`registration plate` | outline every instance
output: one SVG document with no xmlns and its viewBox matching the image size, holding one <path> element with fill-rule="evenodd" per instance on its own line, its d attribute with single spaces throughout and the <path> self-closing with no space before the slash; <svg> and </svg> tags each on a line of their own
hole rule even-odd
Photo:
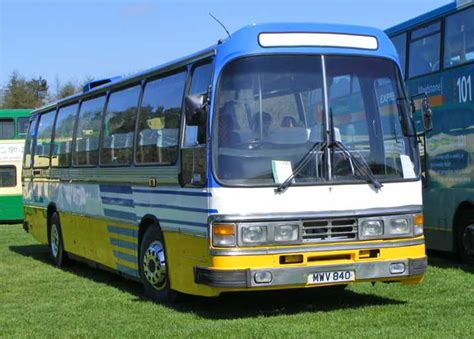
<svg viewBox="0 0 474 339">
<path fill-rule="evenodd" d="M 307 284 L 324 284 L 329 283 L 346 282 L 355 280 L 355 272 L 347 270 L 348 271 L 337 271 L 323 272 L 309 273 L 307 277 Z"/>
</svg>

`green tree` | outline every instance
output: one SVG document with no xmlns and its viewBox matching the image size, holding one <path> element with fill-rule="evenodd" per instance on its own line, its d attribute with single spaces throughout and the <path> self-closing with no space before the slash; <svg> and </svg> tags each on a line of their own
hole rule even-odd
<svg viewBox="0 0 474 339">
<path fill-rule="evenodd" d="M 60 85 L 56 95 L 56 100 L 60 100 L 61 99 L 72 95 L 80 91 L 80 90 L 79 86 L 73 85 L 75 84 L 71 81 L 69 81 L 63 85 Z"/>
<path fill-rule="evenodd" d="M 14 71 L 10 76 L 10 78 L 7 84 L 3 90 L 3 98 L 1 106 L 3 108 L 35 108 L 44 105 L 48 95 L 48 85 L 46 80 L 41 77 L 35 78 L 28 80 L 18 72 Z"/>
</svg>

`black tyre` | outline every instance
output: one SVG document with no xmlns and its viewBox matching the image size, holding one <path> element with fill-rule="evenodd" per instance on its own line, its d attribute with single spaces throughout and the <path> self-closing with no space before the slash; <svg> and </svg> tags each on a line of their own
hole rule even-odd
<svg viewBox="0 0 474 339">
<path fill-rule="evenodd" d="M 469 264 L 474 264 L 474 211 L 469 209 L 469 212 L 465 214 L 459 220 L 456 237 L 456 244 L 458 255 L 462 262 Z"/>
<path fill-rule="evenodd" d="M 156 226 L 151 226 L 146 231 L 140 246 L 140 258 L 139 262 L 140 266 L 140 276 L 145 288 L 146 295 L 152 300 L 160 302 L 175 302 L 178 293 L 170 288 L 169 274 L 169 270 L 166 259 L 166 251 L 164 238 L 160 229 Z"/>
<path fill-rule="evenodd" d="M 64 250 L 64 246 L 59 217 L 58 213 L 54 212 L 51 216 L 49 222 L 48 228 L 49 248 L 51 257 L 53 262 L 55 266 L 60 267 L 65 266 L 68 262 L 67 254 Z"/>
</svg>

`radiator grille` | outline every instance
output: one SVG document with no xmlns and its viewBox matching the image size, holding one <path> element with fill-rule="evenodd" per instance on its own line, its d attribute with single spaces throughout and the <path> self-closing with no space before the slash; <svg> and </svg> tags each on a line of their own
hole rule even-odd
<svg viewBox="0 0 474 339">
<path fill-rule="evenodd" d="M 353 218 L 345 218 L 343 219 L 335 219 L 311 220 L 303 221 L 303 235 L 302 233 L 303 242 L 323 242 L 356 240 L 358 231 L 357 226 L 357 219 Z"/>
</svg>

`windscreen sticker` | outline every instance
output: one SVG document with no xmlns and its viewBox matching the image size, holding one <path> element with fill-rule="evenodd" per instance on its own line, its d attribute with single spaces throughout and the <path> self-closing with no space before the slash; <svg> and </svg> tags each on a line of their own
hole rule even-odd
<svg viewBox="0 0 474 339">
<path fill-rule="evenodd" d="M 416 178 L 416 175 L 414 170 L 414 166 L 409 157 L 410 156 L 404 155 L 400 155 L 401 162 L 403 174 L 403 178 L 407 179 Z"/>
<path fill-rule="evenodd" d="M 272 160 L 272 170 L 275 183 L 279 184 L 283 182 L 289 177 L 293 174 L 292 165 L 290 161 L 286 161 Z"/>
</svg>

